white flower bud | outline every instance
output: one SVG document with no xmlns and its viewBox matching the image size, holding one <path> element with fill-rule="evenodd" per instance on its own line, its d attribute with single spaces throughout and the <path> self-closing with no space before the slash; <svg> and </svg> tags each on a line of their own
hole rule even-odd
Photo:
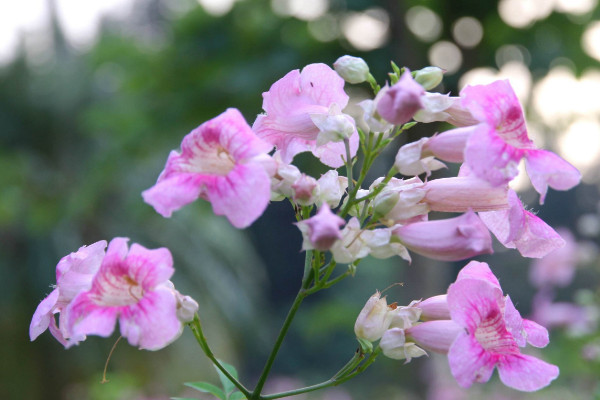
<svg viewBox="0 0 600 400">
<path fill-rule="evenodd" d="M 434 88 L 442 82 L 444 72 L 441 68 L 433 66 L 429 66 L 415 72 L 414 78 L 425 90 L 429 90 Z"/>
<path fill-rule="evenodd" d="M 369 73 L 369 68 L 365 61 L 362 58 L 346 55 L 339 58 L 334 64 L 335 71 L 347 82 L 352 84 L 356 84 L 364 82 L 368 79 Z"/>
</svg>

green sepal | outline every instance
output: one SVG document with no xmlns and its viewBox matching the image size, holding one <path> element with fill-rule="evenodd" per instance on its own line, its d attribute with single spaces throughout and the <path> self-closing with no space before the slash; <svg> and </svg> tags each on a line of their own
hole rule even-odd
<svg viewBox="0 0 600 400">
<path fill-rule="evenodd" d="M 360 143 L 364 143 L 366 139 L 365 133 L 359 128 L 357 128 L 357 131 L 360 139 Z"/>
<path fill-rule="evenodd" d="M 409 122 L 403 125 L 402 126 L 402 131 L 408 130 L 409 129 L 416 125 L 419 122 L 415 121 L 411 121 L 413 122 Z"/>
<path fill-rule="evenodd" d="M 393 70 L 395 74 L 399 76 L 401 74 L 401 70 L 400 69 L 394 61 L 391 61 L 391 65 Z"/>
<path fill-rule="evenodd" d="M 357 338 L 358 343 L 359 341 L 361 352 L 364 354 L 369 354 L 373 352 L 373 343 L 365 339 L 359 338 Z"/>
<path fill-rule="evenodd" d="M 223 390 L 215 385 L 207 382 L 188 382 L 183 384 L 184 385 L 204 393 L 209 393 L 222 400 L 226 400 L 226 396 Z"/>
</svg>

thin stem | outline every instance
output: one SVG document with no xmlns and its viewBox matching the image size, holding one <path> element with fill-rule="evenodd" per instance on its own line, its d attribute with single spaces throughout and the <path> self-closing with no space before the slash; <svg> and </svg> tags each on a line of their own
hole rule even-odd
<svg viewBox="0 0 600 400">
<path fill-rule="evenodd" d="M 101 382 L 102 384 L 107 383 L 110 381 L 106 379 L 106 375 L 109 362 L 116 347 L 119 342 L 123 337 L 124 336 L 118 336 L 120 337 L 116 340 L 111 349 L 108 356 L 104 367 L 102 380 Z"/>
<path fill-rule="evenodd" d="M 221 372 L 248 398 L 253 394 L 246 388 L 246 387 L 227 371 L 214 355 L 209 347 L 206 339 L 203 332 L 200 320 L 198 315 L 196 314 L 193 321 L 188 324 L 200 346 L 206 355 Z"/>
<path fill-rule="evenodd" d="M 306 252 L 304 276 L 302 286 L 297 295 L 288 313 L 277 338 L 273 348 L 268 358 L 254 390 L 251 395 L 246 397 L 250 400 L 257 400 L 262 398 L 261 393 L 267 378 L 274 362 L 277 354 L 281 346 L 293 319 L 300 305 L 307 294 L 305 289 L 310 285 L 312 273 L 312 262 L 313 252 L 309 250 Z"/>
<path fill-rule="evenodd" d="M 347 139 L 344 139 L 344 143 L 346 152 L 346 158 L 345 162 L 346 166 L 348 182 L 348 188 L 349 192 L 352 192 L 354 188 L 353 175 L 353 167 L 350 150 L 350 146 L 349 139 L 345 138 Z"/>
<path fill-rule="evenodd" d="M 364 359 L 364 354 L 359 351 L 357 351 L 353 357 L 341 370 L 328 380 L 321 383 L 302 388 L 269 395 L 261 396 L 260 400 L 271 400 L 306 393 L 329 387 L 338 385 L 365 371 L 375 360 L 380 351 L 378 348 L 371 354 L 363 364 L 359 366 L 360 362 Z"/>
</svg>

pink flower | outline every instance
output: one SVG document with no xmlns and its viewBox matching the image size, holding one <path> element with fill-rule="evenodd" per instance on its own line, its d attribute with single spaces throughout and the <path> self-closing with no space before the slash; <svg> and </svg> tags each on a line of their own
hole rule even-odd
<svg viewBox="0 0 600 400">
<path fill-rule="evenodd" d="M 422 97 L 425 95 L 425 89 L 413 79 L 410 71 L 406 70 L 400 78 L 398 82 L 390 87 L 382 88 L 383 93 L 376 105 L 377 111 L 381 117 L 387 121 L 396 125 L 401 125 L 411 120 L 415 113 L 423 107 Z"/>
<path fill-rule="evenodd" d="M 229 109 L 217 117 L 204 123 L 183 138 L 180 153 L 172 150 L 164 169 L 155 185 L 142 193 L 144 200 L 165 217 L 170 217 L 172 212 L 201 197 L 211 202 L 215 215 L 225 215 L 236 228 L 243 228 L 249 226 L 263 213 L 270 199 L 270 169 L 276 167 L 267 153 L 272 146 L 258 138 L 253 132 L 237 109 Z"/>
<path fill-rule="evenodd" d="M 258 116 L 252 128 L 259 137 L 277 147 L 280 152 L 283 162 L 290 163 L 295 155 L 302 152 L 310 151 L 326 165 L 336 168 L 343 165 L 346 153 L 344 143 L 340 142 L 329 142 L 321 146 L 317 146 L 317 140 L 320 130 L 312 119 L 317 115 L 330 116 L 330 109 L 343 109 L 347 105 L 349 97 L 343 90 L 344 80 L 333 70 L 325 64 L 310 64 L 301 71 L 293 70 L 272 85 L 268 92 L 263 93 L 263 108 L 266 113 Z M 358 147 L 358 134 L 355 129 L 350 140 L 351 157 L 355 155 Z"/>
<path fill-rule="evenodd" d="M 524 346 L 526 340 L 537 346 L 545 345 L 547 341 L 547 330 L 531 321 L 522 319 L 508 296 L 504 297 L 497 280 L 485 263 L 470 262 L 461 272 L 456 282 L 449 287 L 447 298 L 452 320 L 463 328 L 449 349 L 448 357 L 452 374 L 461 386 L 468 387 L 475 382 L 485 382 L 489 380 L 494 368 L 498 368 L 501 381 L 507 386 L 524 391 L 534 391 L 546 386 L 558 376 L 558 368 L 532 356 L 521 354 L 518 346 Z"/>
<path fill-rule="evenodd" d="M 576 168 L 553 153 L 543 150 L 538 150 L 528 136 L 524 116 L 519 102 L 508 81 L 504 80 L 487 85 L 469 86 L 461 90 L 462 104 L 481 123 L 473 127 L 465 151 L 465 159 L 471 170 L 478 176 L 496 186 L 504 185 L 514 178 L 518 173 L 517 167 L 520 160 L 525 157 L 527 171 L 534 187 L 540 194 L 540 203 L 543 203 L 549 186 L 557 190 L 568 190 L 579 183 L 580 175 Z"/>
<path fill-rule="evenodd" d="M 517 195 L 514 191 L 509 190 L 508 199 L 510 208 L 506 210 L 484 212 L 478 213 L 481 219 L 503 245 L 509 248 L 515 248 L 525 257 L 541 258 L 564 245 L 564 239 L 542 220 L 531 212 L 525 210 Z"/>
<path fill-rule="evenodd" d="M 312 217 L 297 223 L 298 228 L 302 231 L 304 239 L 302 249 L 316 249 L 320 251 L 327 251 L 337 240 L 342 238 L 340 227 L 345 224 L 345 220 L 333 213 L 330 209 L 327 203 L 323 203 L 316 214 Z"/>
<path fill-rule="evenodd" d="M 72 301 L 68 307 L 68 328 L 72 335 L 69 345 L 76 344 L 88 335 L 111 336 L 118 318 L 122 336 L 127 338 L 130 344 L 148 350 L 156 350 L 164 347 L 177 338 L 182 330 L 182 324 L 177 316 L 178 300 L 169 280 L 174 271 L 170 252 L 165 248 L 150 250 L 134 243 L 129 250 L 126 238 L 115 238 L 110 243 L 106 254 L 97 273 L 93 278 L 90 289 L 80 292 Z"/>
<path fill-rule="evenodd" d="M 90 288 L 94 276 L 100 267 L 104 255 L 107 242 L 102 240 L 88 246 L 84 246 L 60 260 L 56 267 L 56 280 L 57 284 L 54 290 L 40 303 L 33 316 L 30 327 L 30 340 L 34 340 L 48 328 L 54 337 L 62 344 L 67 346 L 67 341 L 71 335 L 67 327 L 67 307 L 80 292 Z M 59 313 L 59 324 L 57 325 L 54 314 Z"/>
<path fill-rule="evenodd" d="M 491 237 L 486 227 L 474 212 L 470 211 L 458 217 L 441 220 L 419 222 L 397 227 L 393 231 L 393 235 L 399 238 L 400 242 L 410 250 L 430 258 L 446 261 L 456 261 L 472 257 L 476 255 L 492 253 Z"/>
</svg>

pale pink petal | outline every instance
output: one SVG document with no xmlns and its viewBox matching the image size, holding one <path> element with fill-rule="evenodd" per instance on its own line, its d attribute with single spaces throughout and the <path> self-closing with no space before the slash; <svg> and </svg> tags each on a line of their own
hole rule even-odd
<svg viewBox="0 0 600 400">
<path fill-rule="evenodd" d="M 346 151 L 344 142 L 330 142 L 325 145 L 313 148 L 313 154 L 320 159 L 323 164 L 333 168 L 338 168 L 344 165 L 344 161 L 346 158 Z M 359 137 L 357 131 L 349 138 L 350 150 L 350 156 L 355 157 L 359 144 Z"/>
<path fill-rule="evenodd" d="M 482 123 L 473 128 L 474 131 L 467 141 L 467 145 L 465 149 L 465 161 L 473 173 L 478 177 L 487 181 L 494 186 L 500 186 L 506 184 L 518 175 L 518 165 L 525 151 L 514 147 L 508 144 L 499 137 L 494 126 Z"/>
<path fill-rule="evenodd" d="M 520 236 L 513 241 L 513 244 L 524 257 L 539 258 L 543 257 L 555 250 L 563 246 L 565 242 L 556 231 L 535 215 L 527 211 L 524 212 L 526 219 Z"/>
<path fill-rule="evenodd" d="M 214 181 L 214 177 L 208 178 L 192 173 L 181 173 L 159 181 L 153 187 L 141 193 L 145 202 L 153 206 L 158 213 L 167 218 L 171 216 L 173 212 L 190 203 L 191 203 L 199 198 L 204 189 L 203 185 L 207 182 Z"/>
<path fill-rule="evenodd" d="M 496 362 L 495 357 L 488 352 L 484 350 L 474 337 L 464 332 L 458 336 L 450 348 L 448 355 L 448 360 L 452 374 L 460 386 L 467 388 L 471 386 L 474 382 L 487 382 L 490 378 L 493 372 Z"/>
<path fill-rule="evenodd" d="M 176 300 L 174 292 L 165 287 L 160 287 L 145 295 L 137 304 L 127 307 L 123 307 L 119 319 L 121 335 L 127 338 L 129 343 L 133 346 L 139 346 L 140 349 L 153 350 L 157 350 L 164 347 L 169 344 L 178 337 L 181 332 L 182 325 L 176 314 Z"/>
<path fill-rule="evenodd" d="M 478 279 L 486 281 L 499 288 L 500 288 L 500 284 L 498 280 L 491 270 L 487 263 L 475 261 L 469 262 L 466 266 L 462 268 L 457 277 L 456 282 L 457 282 L 463 279 Z"/>
<path fill-rule="evenodd" d="M 50 319 L 49 330 L 50 332 L 55 339 L 60 343 L 67 348 L 70 346 L 66 337 L 70 335 L 65 335 L 64 331 L 62 330 L 67 331 L 66 324 L 61 322 L 64 326 L 65 325 L 64 329 L 59 329 L 57 325 L 56 320 L 54 316 Z M 60 314 L 61 318 L 64 313 L 65 315 L 65 311 L 62 311 Z"/>
<path fill-rule="evenodd" d="M 148 249 L 134 242 L 131 247 L 127 259 L 129 266 L 129 275 L 146 290 L 151 289 L 171 278 L 174 272 L 172 255 L 168 249 L 164 248 L 152 249 Z"/>
<path fill-rule="evenodd" d="M 312 99 L 314 103 L 322 105 L 336 103 L 342 109 L 346 107 L 349 97 L 344 91 L 344 81 L 335 71 L 325 64 L 319 63 L 304 66 L 300 75 L 300 85 L 304 95 Z"/>
<path fill-rule="evenodd" d="M 557 366 L 550 364 L 531 356 L 522 354 L 513 354 L 505 357 L 498 365 L 498 369 L 500 380 L 506 385 L 515 389 L 529 392 L 538 390 L 546 386 L 559 375 L 559 370 Z"/>
<path fill-rule="evenodd" d="M 523 319 L 523 327 L 527 335 L 527 339 L 528 343 L 535 347 L 544 347 L 548 345 L 549 341 L 549 334 L 547 329 L 541 325 L 531 320 Z"/>
<path fill-rule="evenodd" d="M 419 302 L 416 307 L 422 310 L 421 319 L 426 320 L 445 320 L 450 319 L 450 313 L 447 302 L 447 295 L 444 294 L 431 297 Z"/>
<path fill-rule="evenodd" d="M 526 222 L 526 218 L 522 204 L 517 195 L 513 190 L 508 190 L 508 200 L 510 208 L 507 210 L 502 210 L 486 212 L 480 212 L 479 216 L 484 223 L 500 242 L 507 247 L 512 248 L 516 247 L 512 242 L 522 234 L 523 228 Z"/>
<path fill-rule="evenodd" d="M 515 307 L 510 297 L 511 296 L 506 295 L 505 300 L 504 319 L 506 324 L 506 328 L 512 335 L 516 342 L 519 347 L 525 347 L 527 343 L 527 333 L 524 327 L 524 321 L 519 312 Z"/>
<path fill-rule="evenodd" d="M 217 215 L 225 215 L 232 224 L 238 228 L 245 228 L 254 222 L 265 210 L 270 200 L 270 178 L 261 165 L 255 164 L 237 165 L 227 176 L 221 177 L 215 180 L 214 185 L 208 192 L 208 199 L 211 203 L 213 207 L 213 212 Z"/>
<path fill-rule="evenodd" d="M 552 152 L 544 150 L 529 150 L 526 154 L 526 169 L 532 184 L 535 189 L 540 195 L 540 204 L 544 203 L 545 197 L 547 192 L 548 186 L 556 190 L 568 190 L 574 187 L 580 182 L 581 176 L 580 172 L 573 166 Z"/>
<path fill-rule="evenodd" d="M 59 296 L 59 289 L 54 289 L 45 299 L 40 302 L 32 318 L 30 325 L 29 332 L 30 340 L 33 341 L 48 328 L 51 321 L 54 317 L 53 311 Z"/>
<path fill-rule="evenodd" d="M 129 251 L 127 242 L 128 243 L 129 239 L 122 237 L 116 237 L 111 240 L 108 246 L 107 250 L 106 255 L 103 260 L 103 264 L 106 263 L 118 263 L 126 258 Z"/>
<path fill-rule="evenodd" d="M 487 181 L 471 176 L 465 176 L 461 177 L 455 177 L 436 179 L 428 181 L 423 188 L 427 191 L 424 200 L 429 206 L 432 211 L 453 212 L 465 212 L 471 209 L 477 212 L 505 209 L 509 207 L 508 199 L 507 195 L 508 187 L 504 186 L 492 186 Z"/>
<path fill-rule="evenodd" d="M 71 340 L 75 339 L 82 339 L 89 335 L 96 335 L 104 337 L 110 336 L 114 330 L 116 324 L 118 313 L 118 307 L 98 307 L 94 301 L 92 292 L 83 292 L 75 298 L 68 308 L 69 316 L 68 329 L 72 334 Z M 72 345 L 77 343 L 70 342 Z"/>
</svg>

